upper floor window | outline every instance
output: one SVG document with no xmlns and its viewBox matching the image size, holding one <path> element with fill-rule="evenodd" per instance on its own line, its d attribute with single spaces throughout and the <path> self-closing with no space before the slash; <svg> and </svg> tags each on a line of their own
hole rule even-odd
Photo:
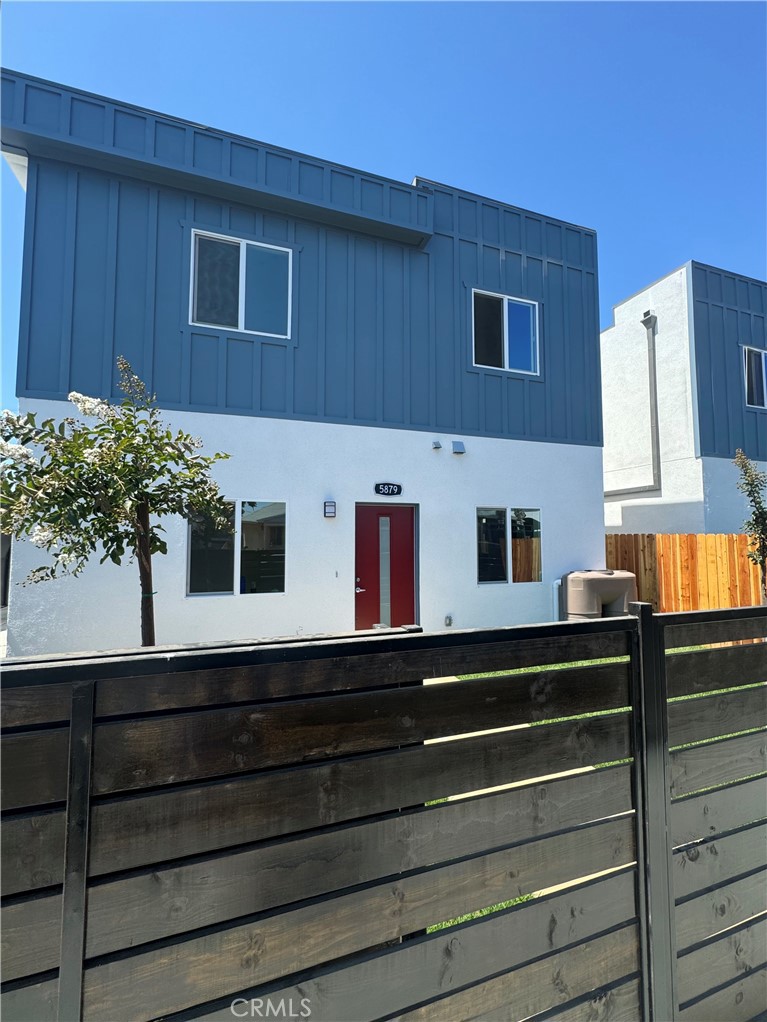
<svg viewBox="0 0 767 1022">
<path fill-rule="evenodd" d="M 538 303 L 476 290 L 471 293 L 473 297 L 473 353 L 475 365 L 502 369 L 539 376 Z"/>
<path fill-rule="evenodd" d="M 758 408 L 767 408 L 767 351 L 746 347 L 744 351 L 745 364 L 746 400 L 747 405 Z"/>
<path fill-rule="evenodd" d="M 190 310 L 190 320 L 193 325 L 210 326 L 280 338 L 290 338 L 291 327 L 292 250 L 198 231 L 192 231 L 192 280 Z"/>
</svg>

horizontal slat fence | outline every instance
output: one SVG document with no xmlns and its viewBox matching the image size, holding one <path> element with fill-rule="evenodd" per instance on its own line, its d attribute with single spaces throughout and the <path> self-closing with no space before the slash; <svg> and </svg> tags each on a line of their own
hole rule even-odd
<svg viewBox="0 0 767 1022">
<path fill-rule="evenodd" d="M 759 605 L 761 601 L 759 568 L 748 559 L 749 538 L 744 534 L 606 534 L 606 568 L 631 571 L 636 575 L 639 600 L 651 603 L 657 612 L 674 612 L 732 608 Z"/>
<path fill-rule="evenodd" d="M 259 647 L 234 659 L 219 650 L 178 659 L 165 671 L 161 655 L 9 666 L 2 680 L 8 698 L 3 736 L 3 1017 L 10 1022 L 85 1019 L 231 1018 L 234 998 L 308 1001 L 314 1020 L 463 1017 L 472 1002 L 476 1016 L 523 1017 L 581 1010 L 584 1003 L 613 1005 L 605 1019 L 636 1018 L 644 1011 L 642 880 L 636 866 L 643 838 L 637 827 L 638 788 L 635 767 L 636 619 L 427 636 L 404 635 Z M 71 698 L 92 687 L 95 710 L 89 727 L 70 715 Z M 75 861 L 84 825 L 88 831 L 87 863 Z M 88 784 L 72 782 L 79 763 Z M 459 674 L 463 680 L 422 683 Z M 79 939 L 85 951 L 73 969 Z"/>
<path fill-rule="evenodd" d="M 434 635 L 392 634 L 234 648 L 9 663 L 4 674 L 2 863 L 3 1017 L 11 1022 L 229 1020 L 255 1002 L 321 1022 L 460 1019 L 739 1022 L 762 1018 L 767 987 L 767 608 L 655 615 L 647 604 L 633 604 L 629 618 Z"/>
<path fill-rule="evenodd" d="M 668 693 L 669 784 L 677 966 L 678 1018 L 687 1022 L 726 1019 L 730 1022 L 758 1018 L 767 1006 L 767 645 L 763 642 L 710 648 L 705 643 L 762 639 L 767 631 L 767 613 L 754 616 L 741 610 L 736 618 L 719 615 L 668 615 L 655 618 L 667 649 L 690 644 L 700 648 L 665 655 L 665 670 Z"/>
</svg>

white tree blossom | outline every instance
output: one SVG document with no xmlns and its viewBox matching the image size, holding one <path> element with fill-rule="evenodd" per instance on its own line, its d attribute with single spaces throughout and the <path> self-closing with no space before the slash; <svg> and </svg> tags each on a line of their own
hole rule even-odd
<svg viewBox="0 0 767 1022">
<path fill-rule="evenodd" d="M 18 464 L 33 463 L 37 460 L 31 451 L 24 445 L 17 443 L 9 443 L 0 437 L 0 457 L 7 459 Z M 3 413 L 7 415 L 12 413 Z"/>
<path fill-rule="evenodd" d="M 68 398 L 76 407 L 81 414 L 87 417 L 99 418 L 103 421 L 108 421 L 114 417 L 115 411 L 108 403 L 102 400 L 89 397 L 73 391 L 69 393 Z"/>
<path fill-rule="evenodd" d="M 36 583 L 66 574 L 78 576 L 94 554 L 119 566 L 125 560 L 138 560 L 141 587 L 141 625 L 143 645 L 154 645 L 152 555 L 168 552 L 160 519 L 166 516 L 203 517 L 222 529 L 230 529 L 229 508 L 210 475 L 211 466 L 228 455 L 207 456 L 197 453 L 203 442 L 182 431 L 172 432 L 163 421 L 153 398 L 125 360 L 119 357 L 120 387 L 126 397 L 117 405 L 72 391 L 69 398 L 87 422 L 68 417 L 58 422 L 48 419 L 39 424 L 33 411 L 20 415 L 7 411 L 0 416 L 0 528 L 20 540 L 27 540 L 48 553 L 48 563 L 33 570 L 22 584 Z"/>
<path fill-rule="evenodd" d="M 36 523 L 32 528 L 29 534 L 29 540 L 36 546 L 43 549 L 48 548 L 57 541 L 57 536 L 51 528 Z"/>
</svg>

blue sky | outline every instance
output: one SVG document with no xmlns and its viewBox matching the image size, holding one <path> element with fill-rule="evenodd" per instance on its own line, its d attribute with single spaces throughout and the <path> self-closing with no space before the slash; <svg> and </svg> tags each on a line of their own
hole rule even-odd
<svg viewBox="0 0 767 1022">
<path fill-rule="evenodd" d="M 602 324 L 609 323 L 611 305 L 691 258 L 764 279 L 767 275 L 767 9 L 764 3 L 711 2 L 367 3 L 159 3 L 45 2 L 2 0 L 2 63 L 14 69 L 406 181 L 419 175 L 597 229 Z M 24 194 L 2 161 L 3 407 L 13 402 Z"/>
</svg>

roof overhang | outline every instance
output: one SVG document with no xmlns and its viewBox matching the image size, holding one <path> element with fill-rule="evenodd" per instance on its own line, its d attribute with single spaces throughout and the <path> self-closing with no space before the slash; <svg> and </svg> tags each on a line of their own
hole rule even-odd
<svg viewBox="0 0 767 1022">
<path fill-rule="evenodd" d="M 433 199 L 430 189 L 365 173 L 243 137 L 219 131 L 5 69 L 2 73 L 2 149 L 9 154 L 27 153 L 28 157 L 56 160 L 211 195 L 246 205 L 253 205 L 410 244 L 423 245 L 433 234 Z"/>
</svg>

